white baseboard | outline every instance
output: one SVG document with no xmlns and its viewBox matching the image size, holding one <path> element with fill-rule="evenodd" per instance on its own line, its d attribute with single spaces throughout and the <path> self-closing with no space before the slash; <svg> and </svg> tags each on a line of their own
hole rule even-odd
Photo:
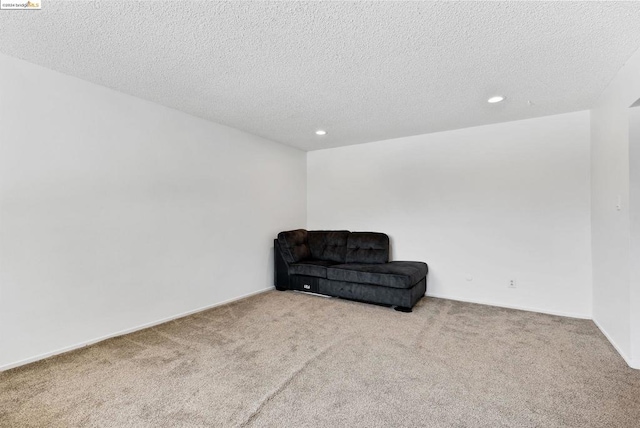
<svg viewBox="0 0 640 428">
<path fill-rule="evenodd" d="M 426 296 L 429 297 L 439 298 L 477 304 L 500 307 L 505 308 L 540 313 L 565 317 L 581 319 L 592 319 L 590 315 L 588 315 L 558 311 L 552 311 L 543 309 L 513 305 L 501 304 L 493 302 L 469 299 L 437 294 L 427 293 Z"/>
<path fill-rule="evenodd" d="M 594 324 L 595 324 L 615 349 L 628 365 L 631 368 L 640 370 L 640 359 L 632 359 L 627 356 L 618 346 L 609 334 L 597 320 L 593 319 Z"/>
<path fill-rule="evenodd" d="M 200 312 L 206 310 L 250 297 L 254 295 L 260 294 L 274 289 L 274 287 L 269 287 L 252 292 L 236 297 L 220 302 L 209 305 L 196 309 L 144 324 L 131 328 L 79 343 L 49 352 L 8 364 L 0 366 L 0 372 L 24 365 L 50 357 L 88 346 L 115 337 L 121 336 L 161 324 Z"/>
</svg>

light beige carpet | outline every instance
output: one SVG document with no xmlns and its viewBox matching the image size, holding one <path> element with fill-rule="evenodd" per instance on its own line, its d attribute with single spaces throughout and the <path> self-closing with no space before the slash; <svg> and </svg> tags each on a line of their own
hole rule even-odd
<svg viewBox="0 0 640 428">
<path fill-rule="evenodd" d="M 289 292 L 274 291 L 0 374 L 0 427 L 477 427 L 640 427 L 640 372 L 629 369 L 592 322 L 431 298 L 423 299 L 409 315 L 386 308 Z"/>
</svg>

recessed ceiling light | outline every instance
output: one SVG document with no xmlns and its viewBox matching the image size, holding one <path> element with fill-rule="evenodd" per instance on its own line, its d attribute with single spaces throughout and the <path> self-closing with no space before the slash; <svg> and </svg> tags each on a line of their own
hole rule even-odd
<svg viewBox="0 0 640 428">
<path fill-rule="evenodd" d="M 314 134 L 321 136 L 325 135 L 328 133 L 324 130 L 318 130 L 314 132 L 316 133 Z"/>
<path fill-rule="evenodd" d="M 504 100 L 506 98 L 502 96 L 495 96 L 490 98 L 486 101 L 489 103 L 498 103 Z"/>
</svg>

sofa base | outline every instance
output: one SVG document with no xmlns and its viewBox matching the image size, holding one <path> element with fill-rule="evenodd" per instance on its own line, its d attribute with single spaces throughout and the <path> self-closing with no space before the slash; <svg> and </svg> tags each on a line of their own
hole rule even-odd
<svg viewBox="0 0 640 428">
<path fill-rule="evenodd" d="M 292 275 L 289 289 L 301 291 L 307 291 L 319 294 L 386 306 L 395 306 L 397 311 L 410 312 L 412 307 L 425 295 L 426 289 L 426 277 L 422 279 L 410 288 L 404 289 L 357 283 L 337 281 L 320 278 L 315 278 L 317 285 L 308 281 L 309 277 Z M 310 284 L 309 288 L 304 286 Z M 283 288 L 278 287 L 279 290 Z"/>
<path fill-rule="evenodd" d="M 410 288 L 406 289 L 393 288 L 367 284 L 336 281 L 324 279 L 320 279 L 319 286 L 319 293 L 355 300 L 381 304 L 411 308 L 423 297 L 426 291 L 426 278 L 424 278 Z"/>
</svg>

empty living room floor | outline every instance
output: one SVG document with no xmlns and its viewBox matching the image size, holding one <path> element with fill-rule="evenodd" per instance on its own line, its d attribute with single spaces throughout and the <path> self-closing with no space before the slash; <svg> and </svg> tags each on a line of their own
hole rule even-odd
<svg viewBox="0 0 640 428">
<path fill-rule="evenodd" d="M 432 298 L 422 299 L 410 315 L 376 306 L 295 293 L 272 291 L 0 374 L 0 427 L 231 427 L 236 426 L 315 427 L 637 427 L 640 416 L 640 372 L 628 368 L 592 322 Z"/>
</svg>

